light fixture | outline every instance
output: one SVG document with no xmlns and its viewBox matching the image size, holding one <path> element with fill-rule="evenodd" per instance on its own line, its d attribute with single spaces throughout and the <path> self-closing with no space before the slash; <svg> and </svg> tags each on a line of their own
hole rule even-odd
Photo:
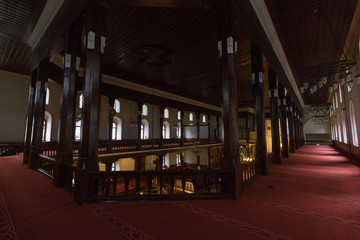
<svg viewBox="0 0 360 240">
<path fill-rule="evenodd" d="M 318 82 L 319 89 L 320 88 L 322 88 L 323 84 L 322 80 L 320 79 Z"/>
<path fill-rule="evenodd" d="M 335 82 L 333 84 L 333 89 L 336 90 L 338 86 L 338 84 L 339 83 Z"/>
<path fill-rule="evenodd" d="M 304 93 L 304 87 L 300 87 L 300 92 L 303 93 Z"/>
<path fill-rule="evenodd" d="M 355 78 L 357 82 L 357 84 L 360 84 L 360 74 L 359 74 L 355 76 Z"/>
<path fill-rule="evenodd" d="M 333 88 L 333 86 L 329 86 L 328 89 L 330 94 L 332 92 Z"/>
<path fill-rule="evenodd" d="M 309 84 L 307 83 L 309 82 L 304 82 L 303 87 L 304 85 L 304 89 L 308 89 Z"/>
<path fill-rule="evenodd" d="M 347 82 L 348 87 L 351 89 L 353 86 L 353 80 L 351 80 Z"/>
<path fill-rule="evenodd" d="M 352 77 L 352 74 L 349 70 L 346 74 L 346 80 L 347 82 L 351 81 Z"/>
<path fill-rule="evenodd" d="M 310 93 L 313 94 L 314 94 L 314 90 L 312 86 L 310 89 Z"/>
<path fill-rule="evenodd" d="M 327 82 L 327 76 L 323 76 L 321 79 L 322 83 L 325 85 Z"/>
<path fill-rule="evenodd" d="M 340 85 L 343 86 L 344 86 L 345 82 L 345 77 L 342 75 L 339 80 Z"/>
<path fill-rule="evenodd" d="M 317 90 L 317 85 L 313 85 L 313 91 L 316 92 Z"/>
</svg>

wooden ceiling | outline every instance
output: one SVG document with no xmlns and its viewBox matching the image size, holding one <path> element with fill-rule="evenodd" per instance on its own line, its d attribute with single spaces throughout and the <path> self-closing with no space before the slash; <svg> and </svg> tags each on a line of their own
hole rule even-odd
<svg viewBox="0 0 360 240">
<path fill-rule="evenodd" d="M 31 62 L 32 52 L 30 47 L 25 42 L 30 35 L 45 3 L 45 1 L 28 0 L 17 1 L 9 0 L 2 0 L 0 6 L 0 69 L 11 71 L 23 74 L 29 74 L 31 67 Z"/>
<path fill-rule="evenodd" d="M 333 61 L 340 60 L 341 55 L 340 52 L 344 45 L 346 39 L 357 2 L 357 0 L 265 0 L 276 29 L 284 49 L 293 71 L 298 86 L 301 87 L 306 80 L 311 86 L 317 83 L 319 79 L 303 77 L 302 74 L 306 68 L 325 61 Z M 303 93 L 303 97 L 305 104 L 318 104 L 327 102 L 329 92 L 327 88 L 335 76 L 331 76 L 326 86 L 324 86 L 311 96 L 309 89 Z M 329 25 L 332 27 L 334 34 L 332 34 L 324 17 L 319 18 L 320 13 L 322 8 L 328 19 Z M 316 55 L 316 51 L 318 55 L 318 61 Z M 350 53 L 346 53 L 349 58 Z"/>
<path fill-rule="evenodd" d="M 147 0 L 141 1 L 119 0 L 102 0 L 108 8 L 106 32 L 107 43 L 103 60 L 103 70 L 107 74 L 215 105 L 221 107 L 221 85 L 218 52 L 217 48 L 218 16 L 207 0 L 175 0 L 163 1 Z M 265 0 L 299 87 L 307 79 L 311 85 L 315 80 L 302 78 L 301 74 L 304 69 L 314 64 L 315 55 L 314 49 L 317 44 L 313 41 L 317 31 L 319 0 Z M 4 0 L 0 7 L 0 69 L 26 74 L 30 74 L 32 52 L 25 43 L 33 28 L 46 1 L 26 0 L 18 1 Z M 239 93 L 239 107 L 252 107 L 254 103 L 248 88 L 248 83 L 251 79 L 250 48 L 250 39 L 243 23 L 237 21 L 237 31 L 238 53 L 236 59 L 236 65 Z M 322 0 L 324 9 L 330 21 L 342 44 L 345 40 L 357 0 Z M 339 53 L 333 42 L 329 40 L 320 49 L 319 59 L 340 58 Z M 303 94 L 305 103 L 310 104 L 326 102 L 328 91 L 324 87 L 312 97 L 308 91 Z M 321 38 L 331 39 L 329 31 L 323 31 Z M 269 66 L 266 62 L 265 73 Z"/>
</svg>

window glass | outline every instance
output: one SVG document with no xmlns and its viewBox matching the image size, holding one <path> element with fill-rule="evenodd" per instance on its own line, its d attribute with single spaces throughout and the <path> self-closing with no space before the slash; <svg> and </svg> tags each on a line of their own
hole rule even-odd
<svg viewBox="0 0 360 240">
<path fill-rule="evenodd" d="M 164 118 L 169 118 L 169 110 L 166 108 L 165 107 L 164 114 Z"/>
<path fill-rule="evenodd" d="M 193 113 L 190 113 L 189 116 L 189 121 L 193 121 Z"/>
<path fill-rule="evenodd" d="M 206 116 L 204 115 L 202 115 L 202 122 L 205 123 L 206 121 Z"/>
<path fill-rule="evenodd" d="M 142 107 L 142 116 L 148 116 L 148 107 L 145 103 Z"/>
<path fill-rule="evenodd" d="M 120 101 L 116 99 L 114 103 L 114 108 L 117 113 L 120 113 Z"/>
<path fill-rule="evenodd" d="M 45 102 L 47 106 L 49 104 L 50 92 L 50 91 L 48 87 L 46 90 L 46 97 L 45 100 L 46 98 Z"/>
<path fill-rule="evenodd" d="M 347 131 L 345 111 L 343 109 L 342 112 L 342 127 L 343 133 L 344 143 L 348 144 L 347 143 Z"/>
<path fill-rule="evenodd" d="M 178 120 L 181 120 L 181 111 L 178 111 L 177 116 Z"/>
<path fill-rule="evenodd" d="M 80 94 L 79 99 L 79 108 L 81 109 L 83 106 L 83 94 Z"/>
<path fill-rule="evenodd" d="M 350 102 L 350 120 L 351 126 L 352 138 L 353 144 L 354 146 L 358 146 L 358 139 L 357 128 L 355 115 L 353 102 L 351 100 Z"/>
<path fill-rule="evenodd" d="M 342 102 L 342 89 L 340 83 L 339 85 L 339 100 L 341 104 Z"/>
</svg>

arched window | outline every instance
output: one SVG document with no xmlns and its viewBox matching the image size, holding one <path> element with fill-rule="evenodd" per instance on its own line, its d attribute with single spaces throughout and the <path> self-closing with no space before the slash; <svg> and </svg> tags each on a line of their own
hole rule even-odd
<svg viewBox="0 0 360 240">
<path fill-rule="evenodd" d="M 80 141 L 81 133 L 81 124 L 82 126 L 81 122 L 82 124 L 81 120 L 77 120 L 75 123 L 75 137 L 74 135 L 75 141 Z"/>
<path fill-rule="evenodd" d="M 148 106 L 145 104 L 143 104 L 142 107 L 142 116 L 148 116 Z"/>
<path fill-rule="evenodd" d="M 205 123 L 206 121 L 206 117 L 204 113 L 202 116 L 202 123 Z"/>
<path fill-rule="evenodd" d="M 165 169 L 169 168 L 170 164 L 168 163 L 170 163 L 169 159 L 169 155 L 167 152 L 167 154 L 163 156 L 163 162 L 162 160 L 163 163 L 162 168 Z"/>
<path fill-rule="evenodd" d="M 83 94 L 80 94 L 79 99 L 79 108 L 81 109 L 83 106 Z"/>
<path fill-rule="evenodd" d="M 164 110 L 164 118 L 169 118 L 169 111 L 166 107 Z"/>
<path fill-rule="evenodd" d="M 112 139 L 115 140 L 121 140 L 122 138 L 122 121 L 119 117 L 115 116 L 113 119 L 112 134 Z"/>
<path fill-rule="evenodd" d="M 354 146 L 358 146 L 358 138 L 356 122 L 355 114 L 354 109 L 353 101 L 351 100 L 349 105 L 350 113 L 350 121 L 352 136 L 352 142 Z"/>
<path fill-rule="evenodd" d="M 147 120 L 143 119 L 141 121 L 141 133 L 140 135 L 141 139 L 149 139 L 149 124 Z"/>
<path fill-rule="evenodd" d="M 341 117 L 339 113 L 337 115 L 337 119 L 338 131 L 339 141 L 342 142 L 342 138 L 341 127 Z"/>
<path fill-rule="evenodd" d="M 338 132 L 336 123 L 336 119 L 335 118 L 334 123 L 335 136 L 335 140 L 339 141 L 338 140 Z"/>
<path fill-rule="evenodd" d="M 49 104 L 50 92 L 50 91 L 48 87 L 46 90 L 46 95 L 45 102 L 47 106 Z"/>
<path fill-rule="evenodd" d="M 338 102 L 337 93 L 335 91 L 335 103 L 337 109 L 338 107 Z"/>
<path fill-rule="evenodd" d="M 339 100 L 341 104 L 342 102 L 342 89 L 340 83 L 339 85 Z"/>
<path fill-rule="evenodd" d="M 193 121 L 193 113 L 190 113 L 189 116 L 189 121 Z"/>
<path fill-rule="evenodd" d="M 180 153 L 176 153 L 176 162 L 177 166 L 181 166 L 181 158 Z"/>
<path fill-rule="evenodd" d="M 348 144 L 347 143 L 347 132 L 346 119 L 345 112 L 344 110 L 340 111 L 342 112 L 342 127 L 343 133 L 344 143 Z"/>
<path fill-rule="evenodd" d="M 177 127 L 176 128 L 176 136 L 177 138 L 181 138 L 181 123 L 178 123 Z"/>
<path fill-rule="evenodd" d="M 116 99 L 114 103 L 114 108 L 116 112 L 116 113 L 120 113 L 120 101 Z"/>
<path fill-rule="evenodd" d="M 43 128 L 42 137 L 42 141 L 44 141 L 49 142 L 51 138 L 51 134 L 52 120 L 52 116 L 49 112 L 45 111 L 44 115 Z"/>
<path fill-rule="evenodd" d="M 335 98 L 333 98 L 333 109 L 335 112 Z"/>
<path fill-rule="evenodd" d="M 163 132 L 161 133 L 164 135 L 162 135 L 164 139 L 170 139 L 170 125 L 166 120 L 163 124 L 163 130 L 162 128 Z"/>
<path fill-rule="evenodd" d="M 178 111 L 177 116 L 178 120 L 181 120 L 181 111 Z"/>
</svg>

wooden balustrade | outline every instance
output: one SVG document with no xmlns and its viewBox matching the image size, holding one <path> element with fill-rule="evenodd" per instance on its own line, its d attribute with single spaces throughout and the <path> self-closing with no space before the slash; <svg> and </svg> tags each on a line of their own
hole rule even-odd
<svg viewBox="0 0 360 240">
<path fill-rule="evenodd" d="M 7 156 L 16 155 L 23 151 L 24 146 L 23 143 L 15 142 L 11 142 L 7 143 L 0 143 L 0 157 L 3 156 Z"/>
<path fill-rule="evenodd" d="M 333 144 L 332 140 L 305 140 L 305 145 L 333 145 Z"/>
<path fill-rule="evenodd" d="M 136 200 L 143 200 L 148 199 L 159 200 L 182 199 L 195 199 L 230 198 L 229 186 L 233 183 L 233 172 L 222 170 L 204 170 L 200 171 L 192 170 L 187 170 L 177 171 L 169 170 L 167 171 L 127 171 L 105 172 L 89 172 L 90 193 L 88 197 L 88 201 L 93 202 L 103 201 Z"/>
<path fill-rule="evenodd" d="M 39 156 L 38 154 L 39 160 L 39 165 L 38 170 L 40 171 L 51 178 L 53 178 L 54 171 L 55 165 L 55 159 L 41 154 Z"/>
<path fill-rule="evenodd" d="M 254 180 L 258 173 L 256 171 L 256 165 L 257 161 L 255 160 L 247 162 L 245 162 L 247 161 L 241 162 L 242 180 L 242 188 L 244 188 L 247 186 Z"/>
</svg>

